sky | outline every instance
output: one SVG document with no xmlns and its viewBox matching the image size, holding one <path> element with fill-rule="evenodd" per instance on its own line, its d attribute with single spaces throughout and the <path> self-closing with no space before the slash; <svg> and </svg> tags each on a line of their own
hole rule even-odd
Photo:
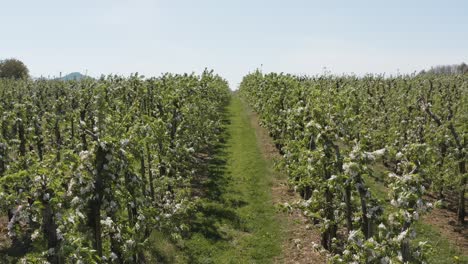
<svg viewBox="0 0 468 264">
<path fill-rule="evenodd" d="M 282 72 L 312 75 L 325 73 L 348 74 L 384 73 L 388 74 L 409 73 L 441 64 L 454 64 L 468 61 L 468 1 L 446 0 L 405 0 L 318 1 L 314 0 L 238 0 L 234 1 L 212 0 L 82 0 L 78 1 L 58 0 L 0 0 L 0 59 L 15 58 L 22 60 L 29 68 L 31 75 L 37 77 L 50 77 L 77 71 L 96 77 L 105 74 L 127 75 L 137 72 L 148 77 L 167 72 L 179 73 L 190 72 L 200 73 L 205 68 L 212 69 L 229 81 L 232 89 L 236 88 L 245 74 L 260 69 L 264 72 Z"/>
</svg>

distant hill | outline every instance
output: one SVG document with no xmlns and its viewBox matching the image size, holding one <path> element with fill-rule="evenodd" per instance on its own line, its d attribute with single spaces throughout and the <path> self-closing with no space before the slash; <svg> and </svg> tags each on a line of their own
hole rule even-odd
<svg viewBox="0 0 468 264">
<path fill-rule="evenodd" d="M 73 72 L 66 75 L 59 79 L 67 81 L 70 80 L 79 80 L 87 78 L 91 78 L 91 77 L 84 75 L 79 72 Z"/>
</svg>

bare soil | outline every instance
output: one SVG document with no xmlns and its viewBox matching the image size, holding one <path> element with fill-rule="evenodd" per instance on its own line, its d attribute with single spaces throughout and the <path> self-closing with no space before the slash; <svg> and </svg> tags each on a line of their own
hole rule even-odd
<svg viewBox="0 0 468 264">
<path fill-rule="evenodd" d="M 440 209 L 436 208 L 426 215 L 423 218 L 424 223 L 430 224 L 432 226 L 436 227 L 438 231 L 459 249 L 460 252 L 468 253 L 468 230 L 467 225 L 463 226 L 457 223 L 457 214 L 449 210 L 445 209 Z"/>
<path fill-rule="evenodd" d="M 6 250 L 11 244 L 11 240 L 8 235 L 8 231 L 7 227 L 8 223 L 8 217 L 4 216 L 0 216 L 0 251 Z"/>
</svg>

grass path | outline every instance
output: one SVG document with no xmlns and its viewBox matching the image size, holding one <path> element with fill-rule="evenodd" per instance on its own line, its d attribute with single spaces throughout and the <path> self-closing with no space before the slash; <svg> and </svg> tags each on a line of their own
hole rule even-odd
<svg viewBox="0 0 468 264">
<path fill-rule="evenodd" d="M 282 227 L 275 208 L 272 202 L 271 191 L 273 176 L 269 171 L 268 164 L 263 157 L 258 147 L 254 128 L 251 126 L 248 114 L 238 96 L 234 96 L 227 110 L 226 142 L 219 150 L 211 170 L 212 172 L 207 183 L 208 192 L 199 213 L 194 221 L 194 225 L 200 227 L 185 245 L 188 252 L 190 263 L 272 263 L 275 257 L 281 253 L 281 233 Z"/>
</svg>

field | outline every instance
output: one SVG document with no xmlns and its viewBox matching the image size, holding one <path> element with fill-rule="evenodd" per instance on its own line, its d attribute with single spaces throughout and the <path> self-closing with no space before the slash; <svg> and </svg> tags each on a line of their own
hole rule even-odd
<svg viewBox="0 0 468 264">
<path fill-rule="evenodd" d="M 468 75 L 444 75 L 430 74 L 392 77 L 377 76 L 321 76 L 309 77 L 256 71 L 245 76 L 238 91 L 230 91 L 226 80 L 210 71 L 199 74 L 167 74 L 152 78 L 135 75 L 128 77 L 110 76 L 79 81 L 0 79 L 0 259 L 6 263 L 370 263 L 468 263 L 468 234 L 466 220 L 467 151 L 468 131 Z"/>
</svg>

